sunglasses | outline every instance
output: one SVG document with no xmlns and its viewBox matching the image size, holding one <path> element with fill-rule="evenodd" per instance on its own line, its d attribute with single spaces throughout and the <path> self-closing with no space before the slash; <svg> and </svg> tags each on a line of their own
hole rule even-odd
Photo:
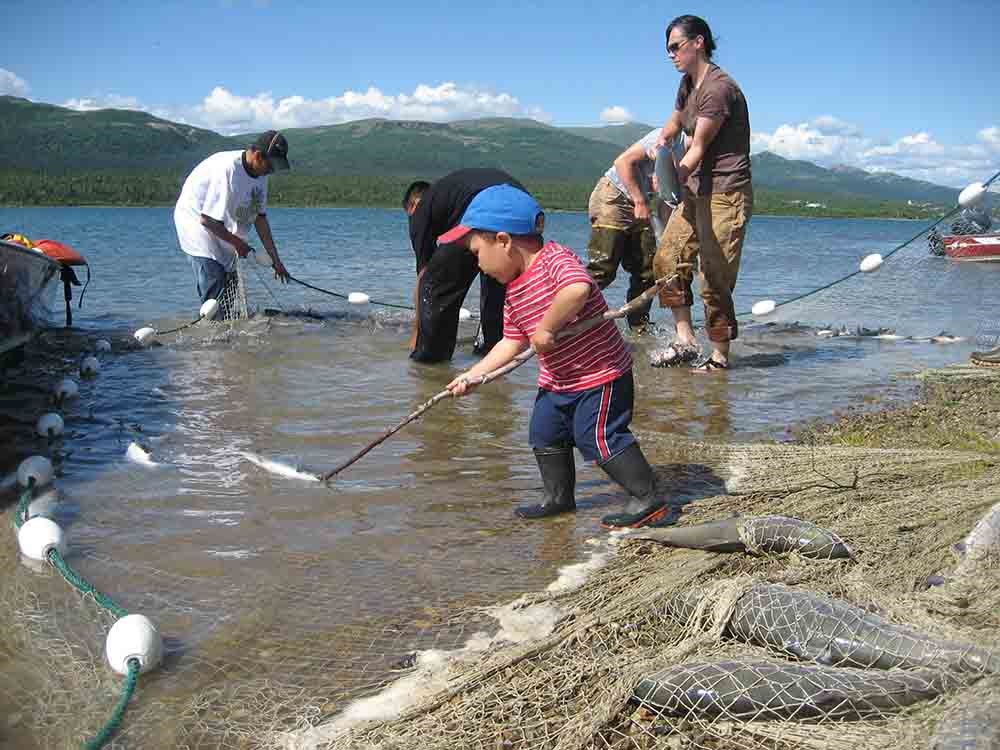
<svg viewBox="0 0 1000 750">
<path fill-rule="evenodd" d="M 687 38 L 680 42 L 676 42 L 672 44 L 668 44 L 666 48 L 668 55 L 672 56 L 677 54 L 678 51 L 685 45 L 694 40 L 690 38 Z"/>
</svg>

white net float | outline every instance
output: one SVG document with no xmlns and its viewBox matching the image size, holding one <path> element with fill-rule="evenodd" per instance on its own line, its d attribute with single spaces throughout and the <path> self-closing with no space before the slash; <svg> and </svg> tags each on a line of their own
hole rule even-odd
<svg viewBox="0 0 1000 750">
<path fill-rule="evenodd" d="M 883 264 L 884 260 L 882 255 L 877 253 L 873 253 L 866 256 L 862 260 L 859 267 L 861 272 L 870 273 L 880 268 Z"/>
<path fill-rule="evenodd" d="M 86 377 L 92 377 L 96 375 L 100 368 L 100 362 L 95 356 L 87 356 L 82 360 L 80 367 L 81 376 Z"/>
<path fill-rule="evenodd" d="M 106 640 L 106 655 L 109 665 L 117 674 L 128 675 L 128 662 L 133 658 L 138 661 L 140 674 L 146 672 L 158 666 L 162 659 L 162 639 L 155 625 L 146 617 L 140 614 L 129 614 L 117 620 L 108 633 Z"/>
<path fill-rule="evenodd" d="M 54 388 L 54 393 L 57 399 L 61 401 L 78 396 L 79 390 L 77 382 L 70 378 L 65 378 Z"/>
<path fill-rule="evenodd" d="M 55 413 L 48 413 L 40 416 L 36 423 L 36 431 L 39 436 L 51 438 L 61 435 L 64 429 L 64 422 L 61 416 Z"/>
<path fill-rule="evenodd" d="M 209 299 L 202 304 L 199 311 L 200 316 L 203 318 L 213 319 L 218 311 L 219 307 L 219 302 L 215 299 Z"/>
<path fill-rule="evenodd" d="M 137 330 L 132 336 L 143 346 L 147 346 L 152 343 L 156 335 L 156 330 L 151 327 L 144 327 Z"/>
<path fill-rule="evenodd" d="M 52 548 L 58 550 L 60 554 L 65 554 L 66 548 L 65 534 L 56 522 L 48 518 L 40 516 L 27 520 L 18 531 L 18 544 L 23 555 L 29 559 L 37 561 L 45 561 Z"/>
<path fill-rule="evenodd" d="M 53 467 L 48 458 L 38 455 L 25 458 L 19 465 L 17 471 L 17 481 L 23 487 L 27 487 L 32 479 L 36 487 L 40 487 L 46 485 L 51 482 L 53 475 Z"/>
<path fill-rule="evenodd" d="M 986 189 L 983 183 L 979 182 L 973 182 L 961 191 L 958 201 L 961 208 L 967 208 L 975 206 L 982 202 L 986 193 Z"/>
<path fill-rule="evenodd" d="M 755 303 L 754 304 L 751 309 L 752 314 L 756 316 L 764 316 L 769 314 L 775 310 L 776 306 L 776 302 L 773 300 L 762 300 Z"/>
</svg>

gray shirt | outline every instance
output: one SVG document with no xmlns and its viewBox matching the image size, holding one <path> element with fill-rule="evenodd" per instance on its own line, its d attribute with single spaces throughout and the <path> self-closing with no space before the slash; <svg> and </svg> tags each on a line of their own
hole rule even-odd
<svg viewBox="0 0 1000 750">
<path fill-rule="evenodd" d="M 636 163 L 637 179 L 638 184 L 644 195 L 653 191 L 652 182 L 652 176 L 654 172 L 655 162 L 648 158 Z M 627 197 L 631 197 L 615 166 L 613 166 L 604 174 L 616 188 Z M 646 152 L 655 145 L 661 129 L 656 127 L 638 141 Z"/>
</svg>

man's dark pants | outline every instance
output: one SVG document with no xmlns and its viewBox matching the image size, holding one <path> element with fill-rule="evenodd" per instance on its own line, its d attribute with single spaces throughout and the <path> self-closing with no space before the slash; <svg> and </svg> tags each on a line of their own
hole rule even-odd
<svg viewBox="0 0 1000 750">
<path fill-rule="evenodd" d="M 419 362 L 440 362 L 449 360 L 453 355 L 456 343 L 460 309 L 467 293 L 479 271 L 477 259 L 463 245 L 447 244 L 436 248 L 422 275 L 418 293 L 418 332 L 416 346 L 409 356 Z M 502 320 L 505 291 L 504 285 L 482 273 L 481 282 L 480 318 L 484 340 L 481 353 L 485 353 L 502 339 Z"/>
</svg>

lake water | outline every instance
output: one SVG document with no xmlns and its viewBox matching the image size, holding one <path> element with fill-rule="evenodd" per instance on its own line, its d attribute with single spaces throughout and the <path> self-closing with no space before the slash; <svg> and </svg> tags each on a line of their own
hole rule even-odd
<svg viewBox="0 0 1000 750">
<path fill-rule="evenodd" d="M 189 264 L 176 245 L 171 209 L 2 208 L 0 228 L 68 242 L 88 258 L 93 276 L 73 331 L 44 334 L 24 364 L 5 373 L 0 394 L 2 469 L 9 471 L 22 456 L 36 451 L 55 458 L 74 567 L 130 610 L 152 617 L 168 641 L 165 667 L 143 679 L 119 741 L 123 747 L 231 746 L 208 718 L 194 728 L 189 707 L 207 702 L 215 715 L 247 710 L 247 697 L 261 686 L 290 704 L 278 722 L 298 713 L 303 690 L 324 716 L 391 679 L 400 660 L 417 649 L 461 647 L 470 634 L 451 614 L 545 589 L 564 566 L 589 559 L 607 543 L 597 521 L 624 497 L 600 472 L 579 462 L 578 512 L 571 517 L 527 524 L 512 517 L 514 504 L 539 498 L 540 481 L 526 437 L 536 374 L 534 363 L 458 402 L 445 401 L 350 468 L 330 486 L 272 475 L 245 458 L 247 453 L 314 470 L 332 467 L 394 424 L 476 360 L 465 342 L 450 365 L 415 365 L 405 356 L 411 312 L 372 305 L 358 308 L 296 285 L 281 286 L 246 264 L 250 305 L 317 317 L 259 316 L 243 323 L 203 325 L 163 339 L 163 346 L 140 350 L 129 345 L 132 331 L 147 324 L 165 329 L 196 318 L 198 305 Z M 712 377 L 649 367 L 649 354 L 671 339 L 669 316 L 655 307 L 656 335 L 629 338 L 636 360 L 636 433 L 675 436 L 678 454 L 650 453 L 654 467 L 692 460 L 692 441 L 786 440 L 792 425 L 854 407 L 912 396 L 915 371 L 961 361 L 995 335 L 1000 317 L 1000 264 L 963 264 L 929 256 L 920 239 L 870 275 L 861 275 L 746 326 L 733 348 L 735 369 Z M 374 209 L 273 209 L 269 215 L 284 262 L 292 274 L 318 287 L 406 305 L 412 297 L 414 266 L 402 211 Z M 887 253 L 921 228 L 913 222 L 754 217 L 736 295 L 738 311 L 761 299 L 788 299 L 848 274 L 868 252 Z M 64 408 L 66 435 L 50 445 L 30 435 L 36 416 L 51 408 L 45 388 L 75 365 L 99 336 L 114 342 L 97 378 L 81 383 L 81 397 Z M 4 583 L 42 592 L 67 639 L 89 637 L 93 628 L 58 575 L 32 573 L 8 557 Z M 30 657 L 15 654 L 0 632 L 5 687 L 0 687 L 0 711 L 14 713 L 40 679 Z M 886 327 L 918 339 L 945 331 L 966 340 L 955 343 L 816 336 L 818 328 Z M 548 216 L 548 237 L 584 253 L 589 230 L 585 214 L 568 212 Z M 27 719 L 8 732 L 14 747 L 57 746 L 88 730 L 64 718 L 65 731 L 43 739 Z M 109 715 L 115 694 L 90 692 L 84 682 L 66 705 Z M 143 445 L 156 465 L 146 466 L 125 458 L 130 443 Z M 606 293 L 612 307 L 625 302 L 621 277 Z M 466 306 L 476 311 L 475 288 Z M 459 335 L 476 333 L 471 321 Z"/>
</svg>

